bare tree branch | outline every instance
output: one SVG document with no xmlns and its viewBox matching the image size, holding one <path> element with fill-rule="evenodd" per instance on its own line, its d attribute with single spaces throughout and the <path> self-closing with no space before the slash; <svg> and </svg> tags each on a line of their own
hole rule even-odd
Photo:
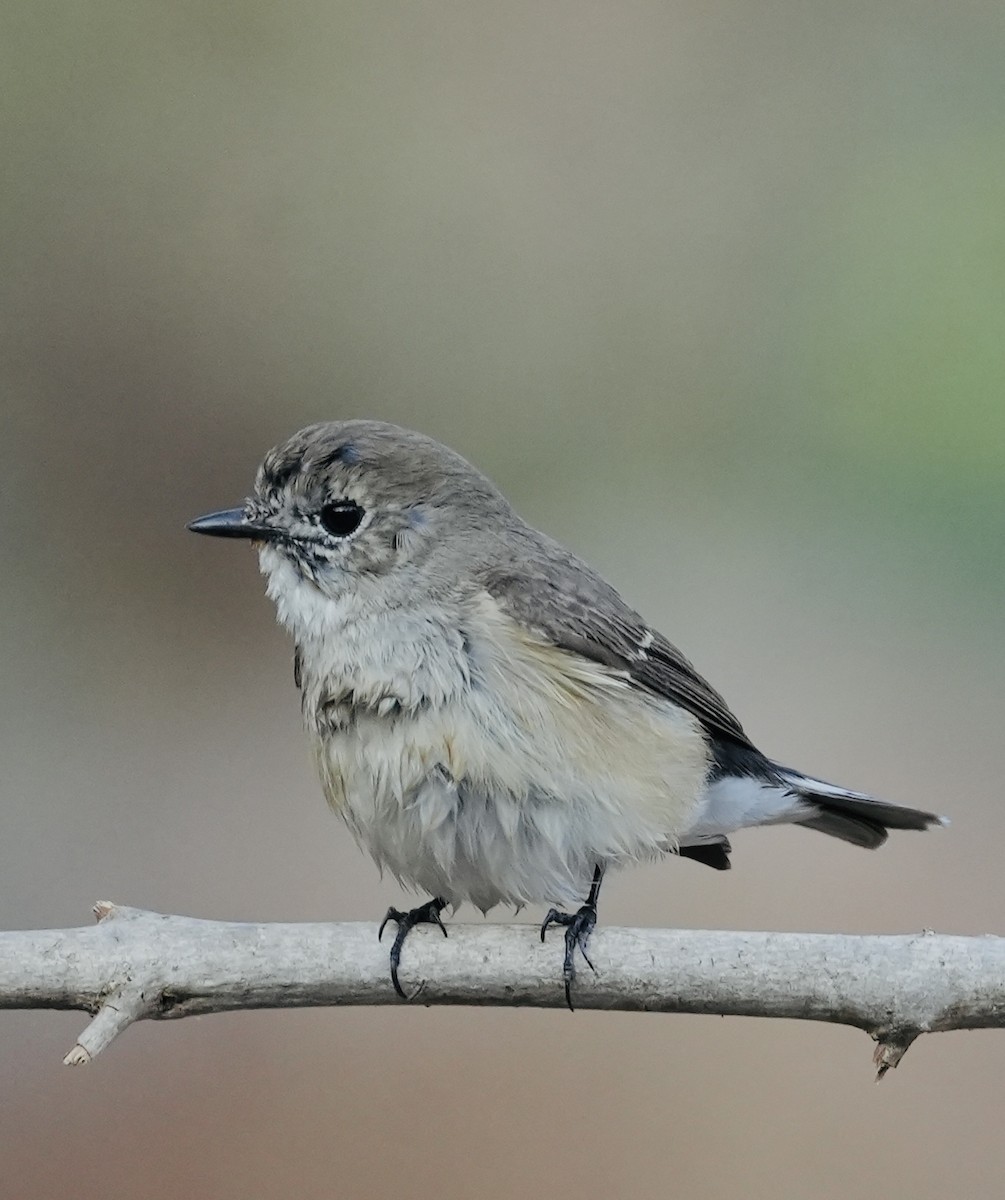
<svg viewBox="0 0 1005 1200">
<path fill-rule="evenodd" d="M 844 1023 L 863 1029 L 878 1042 L 875 1057 L 880 1076 L 896 1064 L 919 1033 L 1005 1025 L 1005 938 L 919 935 L 885 936 L 600 928 L 590 944 L 596 974 L 581 968 L 573 995 L 579 1008 L 798 1018 Z M 244 924 L 157 914 L 103 902 L 95 907 L 96 927 L 0 933 L 0 1008 L 82 1009 L 95 1015 L 64 1061 L 71 1065 L 89 1062 L 132 1022 L 250 1008 L 400 1003 L 389 982 L 387 949 L 378 944 L 374 924 Z M 412 982 L 415 1003 L 563 1007 L 560 937 L 543 946 L 533 925 L 451 925 L 448 941 L 436 929 L 420 928 L 411 933 L 403 955 L 402 980 Z"/>
</svg>

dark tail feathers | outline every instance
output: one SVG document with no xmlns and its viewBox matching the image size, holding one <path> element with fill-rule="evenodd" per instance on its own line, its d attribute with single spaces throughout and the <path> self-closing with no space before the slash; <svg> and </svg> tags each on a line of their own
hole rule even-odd
<svg viewBox="0 0 1005 1200">
<path fill-rule="evenodd" d="M 862 847 L 874 849 L 885 843 L 890 829 L 922 830 L 948 824 L 947 818 L 931 813 L 900 806 L 878 800 L 866 794 L 850 791 L 779 766 L 778 771 L 790 789 L 814 808 L 813 814 L 796 823 Z"/>
</svg>

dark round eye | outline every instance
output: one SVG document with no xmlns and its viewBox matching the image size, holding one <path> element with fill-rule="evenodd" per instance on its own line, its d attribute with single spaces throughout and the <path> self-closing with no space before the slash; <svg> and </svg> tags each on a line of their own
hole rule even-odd
<svg viewBox="0 0 1005 1200">
<path fill-rule="evenodd" d="M 352 534 L 359 527 L 364 515 L 364 509 L 354 502 L 346 500 L 331 501 L 324 505 L 320 511 L 319 518 L 321 524 L 328 533 L 337 538 L 343 538 Z"/>
</svg>

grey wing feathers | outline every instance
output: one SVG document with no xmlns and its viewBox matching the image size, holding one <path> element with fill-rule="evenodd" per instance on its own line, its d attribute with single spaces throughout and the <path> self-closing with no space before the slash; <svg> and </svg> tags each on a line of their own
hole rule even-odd
<svg viewBox="0 0 1005 1200">
<path fill-rule="evenodd" d="M 697 717 L 707 733 L 712 759 L 710 783 L 718 777 L 750 777 L 807 801 L 807 816 L 798 823 L 864 847 L 876 847 L 885 840 L 888 828 L 921 829 L 945 822 L 935 814 L 894 805 L 814 779 L 770 761 L 754 747 L 722 697 L 696 671 L 689 661 L 623 601 L 615 589 L 562 547 L 538 534 L 527 543 L 524 556 L 502 568 L 487 568 L 483 581 L 494 598 L 513 618 L 561 648 L 599 662 L 627 675 L 639 686 L 678 705 Z M 681 846 L 680 853 L 721 869 L 728 868 L 729 843 L 724 839 Z"/>
<path fill-rule="evenodd" d="M 723 698 L 700 676 L 684 655 L 626 604 L 614 588 L 558 544 L 540 536 L 546 552 L 530 556 L 518 565 L 490 571 L 485 581 L 490 593 L 519 623 L 540 633 L 555 645 L 626 673 L 641 687 L 684 708 L 698 718 L 709 733 L 757 753 Z"/>
</svg>

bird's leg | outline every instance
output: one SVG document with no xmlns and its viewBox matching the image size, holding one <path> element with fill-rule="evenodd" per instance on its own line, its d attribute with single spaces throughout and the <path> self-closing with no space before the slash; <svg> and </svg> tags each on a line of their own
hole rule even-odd
<svg viewBox="0 0 1005 1200">
<path fill-rule="evenodd" d="M 379 941 L 388 922 L 393 920 L 397 925 L 397 932 L 390 951 L 390 969 L 391 979 L 395 990 L 402 999 L 409 999 L 399 983 L 398 972 L 402 947 L 409 933 L 418 924 L 429 923 L 437 925 L 446 938 L 447 931 L 441 920 L 441 913 L 448 903 L 444 898 L 436 897 L 424 904 L 405 912 L 390 906 L 377 932 Z"/>
<path fill-rule="evenodd" d="M 541 942 L 545 941 L 546 932 L 551 925 L 565 926 L 565 949 L 563 965 L 563 975 L 565 995 L 568 1007 L 572 1012 L 571 986 L 576 977 L 575 964 L 575 952 L 577 948 L 589 967 L 595 972 L 595 968 L 587 953 L 589 939 L 597 922 L 597 902 L 604 871 L 603 866 L 597 865 L 586 903 L 573 914 L 564 913 L 552 907 L 547 914 L 540 929 Z"/>
</svg>

